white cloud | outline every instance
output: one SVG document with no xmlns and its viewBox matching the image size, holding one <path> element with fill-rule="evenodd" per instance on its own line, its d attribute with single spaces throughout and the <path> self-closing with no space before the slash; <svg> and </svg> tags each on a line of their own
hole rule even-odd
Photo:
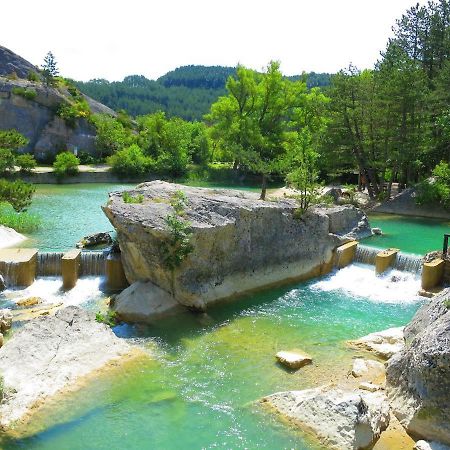
<svg viewBox="0 0 450 450">
<path fill-rule="evenodd" d="M 55 54 L 62 75 L 77 79 L 104 78 L 116 81 L 129 74 L 142 74 L 153 79 L 179 66 L 190 64 L 217 65 L 235 65 L 239 62 L 259 70 L 272 59 L 281 60 L 284 73 L 297 74 L 303 71 L 334 72 L 352 63 L 362 68 L 372 67 L 386 43 L 395 20 L 410 7 L 416 4 L 416 0 L 271 0 L 166 0 L 162 1 L 148 0 L 107 1 L 103 0 L 80 0 L 71 3 L 48 0 L 21 0 L 19 9 L 16 2 L 6 2 L 1 8 L 2 20 L 0 30 L 0 43 L 36 64 L 40 64 L 49 49 Z"/>
</svg>

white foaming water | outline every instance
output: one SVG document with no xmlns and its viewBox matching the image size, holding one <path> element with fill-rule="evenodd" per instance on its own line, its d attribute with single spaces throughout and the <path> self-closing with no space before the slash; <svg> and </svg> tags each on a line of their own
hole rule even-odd
<svg viewBox="0 0 450 450">
<path fill-rule="evenodd" d="M 381 275 L 376 276 L 374 267 L 361 264 L 352 264 L 330 275 L 326 278 L 313 284 L 312 288 L 317 290 L 328 291 L 342 291 L 355 297 L 365 298 L 372 301 L 382 303 L 414 303 L 423 300 L 418 294 L 421 287 L 420 276 L 409 272 L 403 272 L 393 269 Z"/>
<path fill-rule="evenodd" d="M 99 287 L 103 281 L 103 277 L 92 277 L 80 278 L 74 288 L 68 291 L 62 290 L 62 281 L 60 277 L 43 277 L 37 279 L 32 285 L 25 289 L 20 290 L 16 289 L 8 289 L 1 294 L 9 300 L 16 302 L 22 299 L 33 297 L 38 297 L 42 299 L 43 303 L 64 303 L 64 305 L 79 305 L 97 299 L 103 295 Z"/>
</svg>

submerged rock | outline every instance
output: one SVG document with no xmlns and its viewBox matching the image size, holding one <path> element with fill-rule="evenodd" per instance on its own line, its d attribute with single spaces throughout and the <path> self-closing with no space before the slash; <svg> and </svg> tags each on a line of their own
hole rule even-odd
<svg viewBox="0 0 450 450">
<path fill-rule="evenodd" d="M 389 407 L 386 397 L 380 393 L 370 393 L 358 390 L 352 391 L 343 391 L 339 389 L 329 389 L 321 388 L 277 393 L 264 398 L 263 401 L 276 409 L 278 413 L 291 420 L 301 429 L 306 432 L 312 433 L 325 445 L 329 448 L 345 450 L 354 449 L 364 449 L 374 444 L 378 439 L 380 435 L 389 425 Z"/>
<path fill-rule="evenodd" d="M 33 405 L 75 382 L 78 378 L 104 366 L 107 362 L 130 351 L 130 346 L 122 340 L 116 337 L 109 327 L 94 320 L 86 311 L 74 306 L 58 310 L 54 316 L 46 316 L 31 320 L 16 332 L 0 351 L 0 373 L 3 377 L 7 394 L 0 406 L 0 426 L 5 427 L 24 416 Z"/>
<path fill-rule="evenodd" d="M 356 233 L 367 219 L 363 212 L 353 207 L 344 206 L 312 209 L 300 217 L 296 214 L 297 204 L 293 199 L 285 199 L 275 202 L 259 200 L 257 195 L 233 190 L 216 190 L 190 187 L 157 181 L 139 185 L 129 193 L 134 197 L 140 195 L 144 200 L 140 203 L 125 203 L 120 192 L 110 194 L 109 202 L 103 209 L 112 224 L 116 229 L 126 276 L 130 284 L 139 281 L 149 281 L 170 294 L 178 303 L 201 310 L 214 301 L 277 283 L 320 275 L 330 271 L 333 251 L 346 237 L 347 233 Z M 165 219 L 175 211 L 169 203 L 177 191 L 185 193 L 187 205 L 181 219 L 190 222 L 192 234 L 190 240 L 193 250 L 174 271 L 169 269 L 166 260 L 167 245 L 172 237 Z"/>
<path fill-rule="evenodd" d="M 21 299 L 16 302 L 17 306 L 24 307 L 28 307 L 37 305 L 41 303 L 42 303 L 42 299 L 39 297 L 29 297 L 27 298 Z"/>
<path fill-rule="evenodd" d="M 394 413 L 405 428 L 410 432 L 430 440 L 441 442 L 450 446 L 450 293 L 449 289 L 434 297 L 428 304 L 421 307 L 404 331 L 406 343 L 405 348 L 388 361 L 387 368 L 386 389 Z"/>
<path fill-rule="evenodd" d="M 0 331 L 3 335 L 4 334 L 11 329 L 13 316 L 11 310 L 9 309 L 1 309 L 0 312 Z"/>
<path fill-rule="evenodd" d="M 276 359 L 282 364 L 287 367 L 291 369 L 298 369 L 312 362 L 312 358 L 308 355 L 304 353 L 297 350 L 292 350 L 290 351 L 281 351 L 276 354 Z"/>
<path fill-rule="evenodd" d="M 388 359 L 401 350 L 404 346 L 403 327 L 395 327 L 397 328 L 392 328 L 378 332 L 371 333 L 356 340 L 348 341 L 349 346 L 372 352 L 381 358 Z"/>
</svg>

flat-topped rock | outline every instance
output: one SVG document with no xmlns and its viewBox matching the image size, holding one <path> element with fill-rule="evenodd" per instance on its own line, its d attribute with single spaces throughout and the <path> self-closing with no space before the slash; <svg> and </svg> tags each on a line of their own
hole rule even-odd
<svg viewBox="0 0 450 450">
<path fill-rule="evenodd" d="M 333 252 L 338 245 L 348 239 L 347 234 L 355 231 L 359 224 L 367 220 L 363 212 L 353 207 L 342 207 L 312 209 L 299 218 L 296 213 L 297 205 L 293 199 L 283 199 L 279 201 L 260 201 L 257 194 L 232 190 L 221 190 L 190 187 L 158 181 L 140 184 L 128 193 L 133 197 L 142 196 L 142 203 L 126 203 L 119 192 L 111 194 L 104 211 L 117 232 L 125 274 L 130 284 L 139 281 L 150 281 L 173 296 L 177 303 L 203 310 L 211 302 L 275 284 L 319 275 L 330 271 Z M 182 191 L 186 197 L 186 206 L 182 219 L 190 223 L 192 234 L 190 240 L 193 250 L 174 271 L 169 269 L 165 261 L 164 245 L 171 237 L 165 218 L 175 213 L 170 201 L 177 191 Z"/>
<path fill-rule="evenodd" d="M 388 359 L 401 350 L 404 346 L 404 338 L 403 333 L 404 327 L 396 327 L 381 331 L 372 333 L 371 333 L 356 340 L 348 341 L 349 346 L 372 352 L 381 358 Z"/>
<path fill-rule="evenodd" d="M 358 378 L 361 377 L 369 377 L 372 379 L 378 379 L 385 375 L 385 366 L 381 362 L 373 360 L 369 360 L 361 358 L 357 358 L 353 361 L 352 374 L 353 376 Z"/>
<path fill-rule="evenodd" d="M 78 378 L 104 366 L 109 361 L 130 352 L 130 346 L 124 341 L 116 337 L 109 327 L 104 324 L 98 323 L 85 311 L 75 306 L 71 306 L 60 310 L 53 316 L 48 315 L 31 320 L 18 330 L 0 350 L 0 373 L 3 377 L 5 390 L 7 394 L 0 406 L 0 426 L 5 427 L 24 416 L 33 405 L 75 382 Z"/>
<path fill-rule="evenodd" d="M 298 369 L 312 362 L 312 358 L 305 353 L 298 350 L 291 350 L 289 351 L 279 351 L 276 355 L 276 359 L 283 365 L 291 369 Z"/>
</svg>

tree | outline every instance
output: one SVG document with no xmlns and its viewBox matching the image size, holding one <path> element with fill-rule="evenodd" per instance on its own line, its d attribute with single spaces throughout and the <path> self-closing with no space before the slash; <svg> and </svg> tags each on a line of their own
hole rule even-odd
<svg viewBox="0 0 450 450">
<path fill-rule="evenodd" d="M 53 83 L 54 79 L 59 73 L 56 60 L 52 52 L 50 50 L 45 57 L 44 62 L 42 66 L 42 72 L 45 82 L 47 86 L 51 85 Z"/>
<path fill-rule="evenodd" d="M 292 82 L 283 78 L 277 62 L 270 62 L 265 73 L 261 74 L 240 65 L 237 69 L 236 78 L 230 77 L 226 85 L 228 95 L 220 98 L 217 102 L 212 105 L 210 114 L 206 118 L 215 128 L 214 135 L 217 136 L 222 146 L 226 148 L 233 154 L 236 168 L 241 166 L 261 175 L 261 199 L 265 199 L 268 178 L 272 173 L 280 171 L 286 151 L 286 142 L 290 116 L 295 107 L 299 107 L 306 92 L 306 84 L 301 81 Z"/>
<path fill-rule="evenodd" d="M 35 188 L 32 184 L 26 183 L 20 180 L 11 181 L 0 179 L 0 202 L 5 202 L 9 203 L 13 207 L 15 211 L 20 212 L 25 210 L 31 203 Z"/>
<path fill-rule="evenodd" d="M 28 144 L 29 140 L 17 131 L 13 129 L 7 130 L 0 131 L 0 173 L 3 174 L 13 170 L 19 159 L 24 163 L 24 158 L 18 154 L 18 150 Z M 28 165 L 37 163 L 31 155 L 30 155 L 25 157 L 28 161 Z"/>
</svg>

